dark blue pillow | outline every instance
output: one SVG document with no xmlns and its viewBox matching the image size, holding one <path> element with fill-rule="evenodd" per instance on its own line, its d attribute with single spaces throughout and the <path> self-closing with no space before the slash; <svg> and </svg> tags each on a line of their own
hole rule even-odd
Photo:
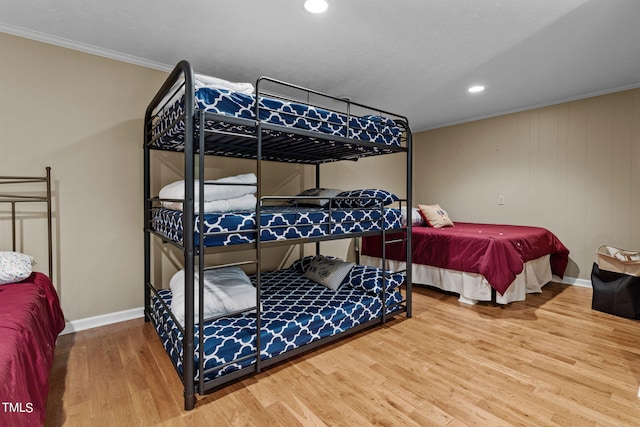
<svg viewBox="0 0 640 427">
<path fill-rule="evenodd" d="M 383 276 L 383 270 L 375 267 L 359 265 L 355 265 L 347 275 L 343 281 L 343 285 L 347 285 L 352 287 L 361 289 L 365 291 L 377 294 L 382 290 Z M 403 284 L 405 280 L 405 276 L 400 273 L 389 273 L 387 277 L 386 286 L 386 291 L 391 291 L 397 288 Z"/>
<path fill-rule="evenodd" d="M 359 190 L 352 190 L 341 192 L 335 196 L 340 199 L 334 200 L 334 206 L 342 208 L 371 208 L 380 207 L 381 202 L 383 207 L 389 205 L 399 200 L 396 195 L 387 191 L 378 189 L 361 189 Z"/>
</svg>

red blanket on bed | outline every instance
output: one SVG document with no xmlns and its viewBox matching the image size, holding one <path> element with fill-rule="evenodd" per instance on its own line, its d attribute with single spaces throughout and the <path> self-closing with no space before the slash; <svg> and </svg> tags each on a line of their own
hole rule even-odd
<svg viewBox="0 0 640 427">
<path fill-rule="evenodd" d="M 554 234 L 544 228 L 523 226 L 482 224 L 457 222 L 454 227 L 437 228 L 425 227 L 412 227 L 412 262 L 436 267 L 480 274 L 484 276 L 492 287 L 502 294 L 523 270 L 525 262 L 550 254 L 551 269 L 554 274 L 562 278 L 567 265 L 569 251 Z M 362 254 L 381 258 L 380 236 L 363 238 Z M 397 260 L 404 260 L 406 244 L 387 245 L 386 258 Z M 393 239 L 395 235 L 389 235 L 387 239 Z"/>
<path fill-rule="evenodd" d="M 57 294 L 49 278 L 41 273 L 34 273 L 28 278 L 20 283 L 0 285 L 0 425 L 4 426 L 43 425 L 45 420 L 45 410 L 48 396 L 49 376 L 53 361 L 55 344 L 58 334 L 64 329 L 65 323 Z"/>
</svg>

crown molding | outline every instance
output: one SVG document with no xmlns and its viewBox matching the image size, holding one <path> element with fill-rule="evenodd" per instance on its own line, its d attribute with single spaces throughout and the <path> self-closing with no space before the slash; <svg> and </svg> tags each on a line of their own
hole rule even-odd
<svg viewBox="0 0 640 427">
<path fill-rule="evenodd" d="M 170 72 L 173 68 L 172 66 L 111 50 L 83 43 L 78 42 L 44 33 L 0 22 L 0 32 L 2 32 L 16 36 L 33 40 L 40 42 L 74 50 L 98 56 L 123 62 L 148 68 L 163 71 Z"/>
</svg>

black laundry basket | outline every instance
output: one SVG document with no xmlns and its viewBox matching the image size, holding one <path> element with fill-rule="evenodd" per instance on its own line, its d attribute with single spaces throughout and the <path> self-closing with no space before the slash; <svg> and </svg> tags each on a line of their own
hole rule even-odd
<svg viewBox="0 0 640 427">
<path fill-rule="evenodd" d="M 591 278 L 593 290 L 592 309 L 631 319 L 640 319 L 640 253 L 618 249 L 610 246 L 601 246 L 597 253 L 598 262 L 593 264 Z"/>
</svg>

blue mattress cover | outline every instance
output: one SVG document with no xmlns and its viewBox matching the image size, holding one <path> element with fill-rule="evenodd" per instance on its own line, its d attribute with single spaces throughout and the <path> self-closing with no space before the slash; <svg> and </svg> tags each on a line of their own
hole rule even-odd
<svg viewBox="0 0 640 427">
<path fill-rule="evenodd" d="M 262 303 L 261 360 L 267 359 L 322 338 L 335 335 L 380 316 L 381 300 L 373 294 L 344 283 L 336 292 L 302 277 L 302 273 L 293 268 L 283 270 L 263 273 L 261 277 Z M 204 351 L 205 369 L 205 379 L 210 380 L 255 363 L 255 357 L 238 363 L 232 363 L 219 370 L 215 367 L 255 353 L 255 311 L 232 317 L 225 317 L 204 323 Z M 170 307 L 171 290 L 159 290 L 152 298 L 151 317 L 164 347 L 178 370 L 182 374 L 182 334 L 162 304 L 159 297 Z M 388 307 L 403 301 L 399 289 L 387 293 L 386 302 Z M 197 367 L 200 342 L 198 329 L 196 325 L 195 348 L 195 362 Z"/>
<path fill-rule="evenodd" d="M 397 229 L 402 227 L 402 214 L 400 209 L 392 208 L 385 208 L 382 215 L 380 209 L 334 209 L 330 211 L 319 207 L 270 206 L 262 208 L 261 217 L 261 241 L 269 241 L 326 236 L 331 235 L 368 232 L 381 230 L 381 216 L 384 215 L 384 229 Z M 232 213 L 212 213 L 204 215 L 204 233 L 221 233 L 205 236 L 204 245 L 208 247 L 250 243 L 255 242 L 255 232 L 247 231 L 255 229 L 255 212 L 236 212 Z M 152 224 L 154 230 L 170 240 L 181 243 L 183 236 L 182 212 L 158 207 L 153 213 Z M 196 216 L 194 242 L 199 245 L 199 216 Z"/>
<path fill-rule="evenodd" d="M 376 115 L 352 116 L 333 111 L 298 103 L 271 98 L 259 97 L 260 121 L 292 128 L 307 130 L 333 136 L 346 137 L 357 140 L 393 146 L 400 146 L 404 129 L 392 119 Z M 227 116 L 255 120 L 255 96 L 233 91 L 205 87 L 195 91 L 196 105 L 198 109 Z M 165 135 L 154 143 L 156 147 L 174 150 L 183 150 L 183 135 L 185 128 L 184 123 L 180 118 L 184 111 L 184 95 L 162 110 L 154 123 L 153 134 L 154 136 L 166 131 Z M 253 133 L 254 129 L 215 120 L 206 120 L 205 129 L 212 129 L 243 133 Z"/>
</svg>

